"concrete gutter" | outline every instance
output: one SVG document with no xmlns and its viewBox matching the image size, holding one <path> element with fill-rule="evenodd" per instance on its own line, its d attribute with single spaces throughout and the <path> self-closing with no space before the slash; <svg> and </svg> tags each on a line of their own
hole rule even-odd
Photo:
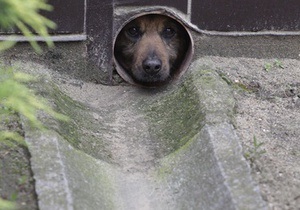
<svg viewBox="0 0 300 210">
<path fill-rule="evenodd" d="M 40 210 L 65 209 L 204 209 L 266 209 L 258 188 L 252 180 L 249 167 L 243 156 L 240 144 L 231 122 L 235 102 L 228 86 L 215 72 L 205 68 L 195 61 L 191 66 L 188 74 L 178 83 L 159 90 L 147 90 L 129 86 L 104 86 L 80 81 L 81 86 L 73 85 L 75 81 L 65 80 L 62 84 L 56 71 L 28 62 L 22 64 L 24 71 L 41 74 L 41 83 L 35 85 L 59 110 L 71 118 L 71 122 L 67 124 L 48 118 L 43 118 L 50 129 L 46 132 L 35 131 L 25 125 L 25 135 L 32 158 L 32 167 L 36 184 L 39 206 Z"/>
</svg>

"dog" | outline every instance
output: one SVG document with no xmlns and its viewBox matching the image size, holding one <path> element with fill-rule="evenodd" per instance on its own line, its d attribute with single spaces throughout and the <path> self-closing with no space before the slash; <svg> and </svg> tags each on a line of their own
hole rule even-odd
<svg viewBox="0 0 300 210">
<path fill-rule="evenodd" d="M 132 77 L 135 82 L 144 86 L 157 86 L 165 84 L 169 82 L 174 74 L 180 66 L 186 54 L 188 47 L 189 36 L 183 26 L 175 20 L 165 15 L 152 14 L 139 17 L 128 23 L 120 32 L 116 39 L 114 53 L 115 53 L 115 57 L 122 67 Z"/>
</svg>

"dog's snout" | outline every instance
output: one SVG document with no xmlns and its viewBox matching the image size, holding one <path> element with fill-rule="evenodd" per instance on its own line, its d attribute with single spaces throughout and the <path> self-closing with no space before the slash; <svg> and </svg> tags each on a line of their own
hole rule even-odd
<svg viewBox="0 0 300 210">
<path fill-rule="evenodd" d="M 148 73 L 149 74 L 154 74 L 158 73 L 161 69 L 162 65 L 162 61 L 159 59 L 155 57 L 153 58 L 150 57 L 146 59 L 143 62 L 143 67 L 144 71 Z"/>
</svg>

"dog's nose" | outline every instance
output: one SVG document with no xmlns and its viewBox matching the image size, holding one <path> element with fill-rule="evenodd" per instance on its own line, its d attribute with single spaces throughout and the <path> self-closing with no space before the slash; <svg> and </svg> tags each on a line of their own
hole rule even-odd
<svg viewBox="0 0 300 210">
<path fill-rule="evenodd" d="M 162 62 L 160 59 L 156 58 L 148 58 L 143 61 L 143 69 L 149 74 L 155 74 L 159 72 L 161 70 Z"/>
</svg>

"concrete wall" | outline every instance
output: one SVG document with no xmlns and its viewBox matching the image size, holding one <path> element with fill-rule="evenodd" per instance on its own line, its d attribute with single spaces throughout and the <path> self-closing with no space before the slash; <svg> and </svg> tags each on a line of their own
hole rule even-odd
<svg viewBox="0 0 300 210">
<path fill-rule="evenodd" d="M 207 0 L 186 0 L 182 1 L 162 0 L 153 2 L 149 0 L 69 0 L 62 1 L 56 0 L 51 0 L 48 2 L 54 6 L 54 12 L 44 14 L 56 22 L 58 26 L 55 31 L 51 31 L 53 40 L 66 42 L 73 41 L 84 41 L 87 51 L 88 69 L 99 69 L 100 77 L 96 79 L 101 83 L 108 84 L 114 84 L 113 42 L 116 36 L 126 21 L 135 15 L 150 12 L 155 10 L 163 12 L 164 9 L 170 14 L 185 23 L 189 30 L 193 32 L 193 36 L 196 44 L 196 55 L 200 56 L 204 55 L 260 57 L 269 56 L 298 58 L 299 35 L 300 25 L 300 1 L 294 0 L 246 0 L 242 1 L 236 0 L 217 0 L 213 1 Z M 8 38 L 2 29 L 2 36 L 0 31 L 0 41 Z M 18 37 L 19 41 L 26 41 L 22 37 Z M 9 34 L 15 32 L 11 30 Z"/>
</svg>

